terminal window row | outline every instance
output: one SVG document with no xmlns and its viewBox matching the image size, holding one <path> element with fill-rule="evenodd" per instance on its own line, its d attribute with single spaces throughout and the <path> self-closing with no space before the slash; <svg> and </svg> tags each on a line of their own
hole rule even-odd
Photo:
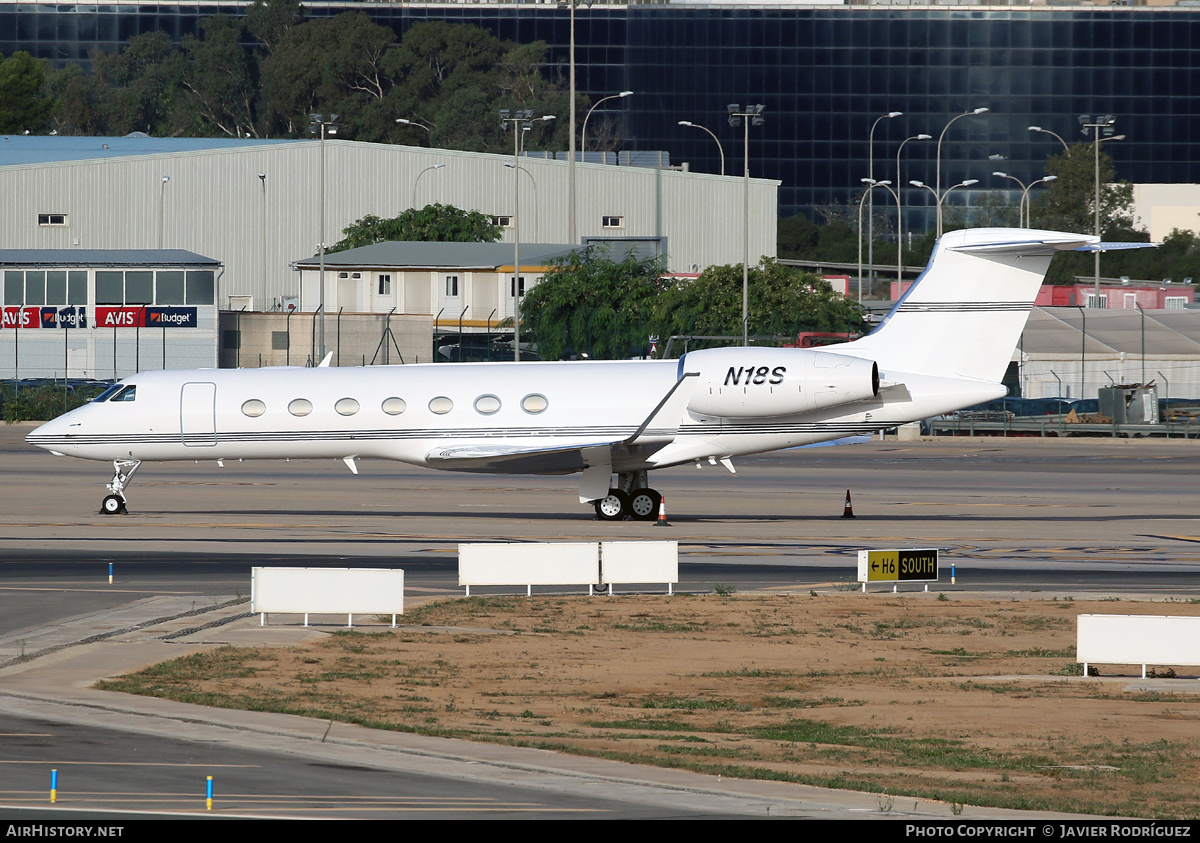
<svg viewBox="0 0 1200 843">
<path fill-rule="evenodd" d="M 119 271 L 96 271 L 96 305 L 211 305 L 215 303 L 215 279 L 212 270 L 151 270 Z M 88 270 L 4 270 L 3 303 L 8 306 L 88 306 Z"/>
</svg>

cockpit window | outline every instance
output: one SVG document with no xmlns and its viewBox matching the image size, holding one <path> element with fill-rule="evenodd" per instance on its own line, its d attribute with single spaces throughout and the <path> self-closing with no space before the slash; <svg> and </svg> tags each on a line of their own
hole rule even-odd
<svg viewBox="0 0 1200 843">
<path fill-rule="evenodd" d="M 122 389 L 124 385 L 120 384 L 114 384 L 103 391 L 102 393 L 92 400 L 92 403 L 101 403 L 109 400 L 111 397 Z"/>
<path fill-rule="evenodd" d="M 127 385 L 109 399 L 111 402 L 131 402 L 136 400 L 136 385 Z"/>
</svg>

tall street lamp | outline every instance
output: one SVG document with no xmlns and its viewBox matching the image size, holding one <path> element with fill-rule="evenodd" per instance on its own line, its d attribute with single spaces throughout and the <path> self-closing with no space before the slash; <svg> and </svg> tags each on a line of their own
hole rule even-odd
<svg viewBox="0 0 1200 843">
<path fill-rule="evenodd" d="M 722 146 L 718 138 L 712 131 L 701 125 L 688 121 L 678 121 L 678 125 L 682 126 L 698 128 L 706 132 L 712 137 L 718 148 L 720 159 L 720 174 L 725 176 L 725 158 Z"/>
<path fill-rule="evenodd" d="M 946 125 L 939 136 L 937 151 L 935 191 L 935 195 L 942 195 L 941 190 L 941 151 L 942 143 L 946 133 L 952 124 L 963 117 L 973 116 L 986 113 L 990 110 L 984 106 L 960 114 L 951 119 Z M 942 233 L 942 219 L 940 211 L 941 205 L 939 200 L 939 211 L 937 219 L 937 236 L 940 237 Z"/>
<path fill-rule="evenodd" d="M 581 134 L 581 151 L 586 159 L 586 139 L 587 123 L 592 113 L 598 106 L 607 101 L 619 98 L 625 98 L 631 96 L 635 92 L 626 90 L 615 95 L 611 95 L 603 98 L 598 101 L 590 108 L 585 117 Z"/>
<path fill-rule="evenodd" d="M 871 178 L 864 178 L 860 181 L 869 186 L 864 191 L 859 203 L 858 224 L 858 301 L 861 305 L 863 298 L 862 272 L 863 268 L 862 225 L 863 207 L 867 196 L 877 187 L 883 187 L 895 196 L 897 192 L 892 189 L 890 180 L 877 181 Z M 900 262 L 898 258 L 897 269 L 897 280 L 900 281 Z"/>
<path fill-rule="evenodd" d="M 868 261 L 869 267 L 868 272 L 873 281 L 874 274 L 873 245 L 874 241 L 873 228 L 873 191 L 867 191 L 869 208 L 868 217 Z M 875 130 L 878 124 L 883 120 L 902 116 L 903 112 L 891 111 L 878 117 L 872 124 L 869 134 L 869 160 L 868 177 L 874 181 L 873 159 L 874 143 L 873 139 Z"/>
<path fill-rule="evenodd" d="M 1029 126 L 1027 131 L 1038 133 L 1047 134 L 1057 139 L 1061 144 L 1064 150 L 1067 151 L 1068 145 L 1064 139 L 1056 133 L 1050 130 L 1037 126 Z"/>
<path fill-rule="evenodd" d="M 594 0 L 559 0 L 558 5 L 560 9 L 566 4 L 570 11 L 569 34 L 569 138 L 568 235 L 569 241 L 573 244 L 577 242 L 576 210 L 576 124 L 577 107 L 576 102 L 577 91 L 575 49 L 575 9 L 582 1 L 590 8 Z"/>
<path fill-rule="evenodd" d="M 913 140 L 927 140 L 932 138 L 929 134 L 922 133 L 907 138 L 898 146 L 896 157 L 896 178 L 895 183 L 896 187 L 894 192 L 896 196 L 898 212 L 897 224 L 898 266 L 902 264 L 901 256 L 903 248 L 902 225 L 902 209 L 900 196 L 903 182 L 901 175 L 901 153 L 905 144 Z"/>
<path fill-rule="evenodd" d="M 446 167 L 446 163 L 437 163 L 421 170 L 414 181 L 411 207 L 415 209 L 417 207 L 416 203 L 417 187 L 422 176 L 426 173 L 432 170 L 439 170 Z"/>
<path fill-rule="evenodd" d="M 974 185 L 978 183 L 978 179 L 967 179 L 948 188 L 944 192 L 940 194 L 932 187 L 918 180 L 911 180 L 909 183 L 914 186 L 930 190 L 934 195 L 936 203 L 937 234 L 940 239 L 942 231 L 942 209 L 944 200 L 952 190 L 961 187 L 966 187 Z"/>
<path fill-rule="evenodd" d="M 1030 227 L 1028 200 L 1030 189 L 1040 183 L 1046 183 L 1056 180 L 1058 177 L 1054 175 L 1050 175 L 1032 182 L 1027 186 L 1018 178 L 1004 172 L 996 171 L 992 175 L 1015 181 L 1022 189 L 1022 194 L 1019 206 L 1019 227 L 1026 228 Z"/>
<path fill-rule="evenodd" d="M 261 212 L 260 250 L 261 254 L 261 282 L 265 284 L 267 273 L 267 249 L 266 242 L 267 220 L 267 200 L 266 185 L 267 173 L 258 173 L 258 178 L 261 184 L 262 203 Z"/>
<path fill-rule="evenodd" d="M 749 129 L 751 125 L 759 126 L 765 124 L 765 118 L 761 116 L 765 108 L 764 104 L 747 105 L 744 110 L 740 104 L 728 104 L 727 108 L 729 125 L 735 128 L 744 125 L 744 168 L 743 185 L 744 189 L 743 226 L 743 277 L 742 310 L 743 347 L 748 346 L 748 265 L 749 249 L 748 245 L 749 229 L 749 176 L 748 153 Z"/>
<path fill-rule="evenodd" d="M 1126 135 L 1114 135 L 1115 116 L 1110 114 L 1094 116 L 1080 115 L 1079 120 L 1082 132 L 1086 137 L 1090 133 L 1093 138 L 1094 164 L 1094 234 L 1099 238 L 1101 234 L 1100 225 L 1099 149 L 1102 142 L 1123 140 Z M 1092 307 L 1100 307 L 1100 292 L 1099 275 L 1100 253 L 1097 249 L 1094 253 L 1094 289 Z"/>
<path fill-rule="evenodd" d="M 424 130 L 429 135 L 431 135 L 431 128 L 428 126 L 420 122 L 405 118 L 396 118 L 394 122 L 398 124 L 419 128 Z"/>
<path fill-rule="evenodd" d="M 534 119 L 532 110 L 516 110 L 502 109 L 499 111 L 501 130 L 513 130 L 514 154 L 513 166 L 514 172 L 514 207 L 513 211 L 514 245 L 514 264 L 513 287 L 514 313 L 514 362 L 520 362 L 520 305 L 521 287 L 519 253 L 520 240 L 519 217 L 519 197 L 520 171 L 519 161 L 520 139 L 525 128 L 531 128 L 534 122 L 547 122 L 556 118 L 552 115 L 547 115 Z"/>
<path fill-rule="evenodd" d="M 159 249 L 163 248 L 164 239 L 165 217 L 165 190 L 166 186 L 170 180 L 170 176 L 163 176 L 161 180 L 160 190 L 159 211 L 159 219 L 157 244 Z"/>
<path fill-rule="evenodd" d="M 320 179 L 319 202 L 320 219 L 319 226 L 319 298 L 318 357 L 323 360 L 325 353 L 325 255 L 326 251 L 325 228 L 325 134 L 336 135 L 336 123 L 340 115 L 330 114 L 327 120 L 323 114 L 313 113 L 310 115 L 310 132 L 319 133 L 320 139 Z"/>
<path fill-rule="evenodd" d="M 530 180 L 534 190 L 535 200 L 535 215 L 534 238 L 540 238 L 540 202 L 538 199 L 538 189 L 536 181 L 528 169 L 517 165 L 516 169 L 525 174 Z M 511 162 L 507 162 L 502 166 L 512 169 L 515 165 Z"/>
</svg>

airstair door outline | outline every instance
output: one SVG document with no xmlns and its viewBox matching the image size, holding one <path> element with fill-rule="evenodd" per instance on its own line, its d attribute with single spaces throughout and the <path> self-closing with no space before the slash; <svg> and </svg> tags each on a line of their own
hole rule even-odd
<svg viewBox="0 0 1200 843">
<path fill-rule="evenodd" d="M 182 441 L 185 446 L 211 447 L 216 445 L 215 405 L 216 384 L 209 382 L 189 382 L 182 385 L 180 403 L 180 420 Z"/>
</svg>

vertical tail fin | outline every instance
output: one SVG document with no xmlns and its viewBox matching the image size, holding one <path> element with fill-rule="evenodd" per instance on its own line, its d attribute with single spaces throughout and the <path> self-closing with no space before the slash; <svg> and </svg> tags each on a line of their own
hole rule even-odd
<svg viewBox="0 0 1200 843">
<path fill-rule="evenodd" d="M 927 268 L 871 335 L 837 349 L 845 353 L 872 357 L 889 370 L 999 382 L 1005 372 L 1055 251 L 1074 250 L 1096 242 L 1096 237 L 1058 232 L 1012 229 L 973 229 L 950 232 L 939 239 Z"/>
</svg>

